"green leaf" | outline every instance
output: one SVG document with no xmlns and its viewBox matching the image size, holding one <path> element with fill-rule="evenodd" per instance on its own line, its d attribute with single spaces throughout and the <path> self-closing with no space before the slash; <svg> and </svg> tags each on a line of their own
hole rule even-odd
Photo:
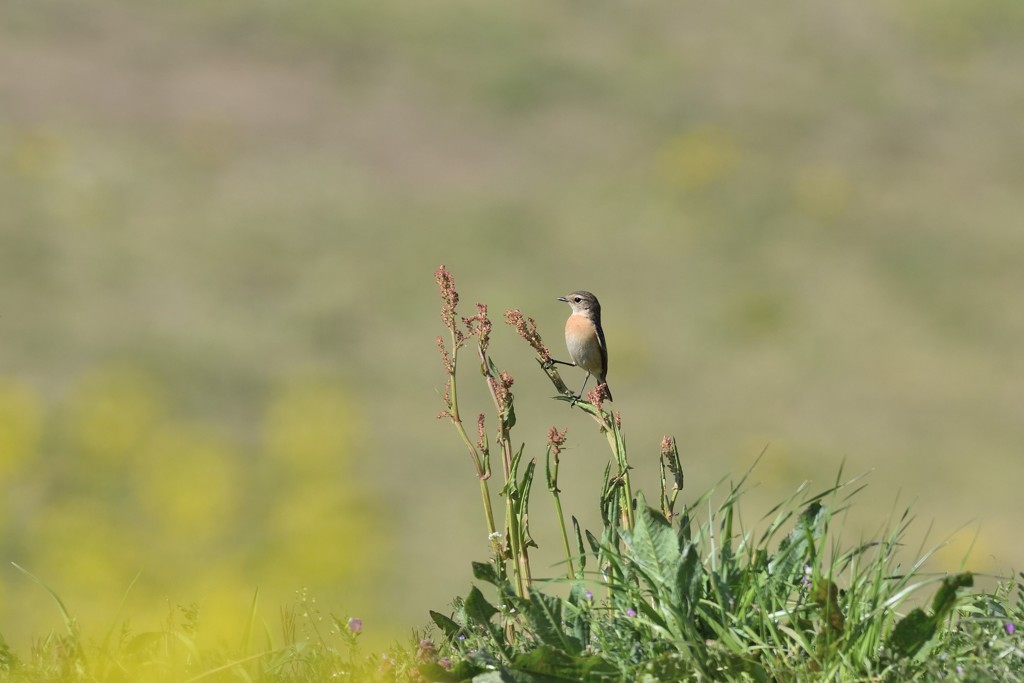
<svg viewBox="0 0 1024 683">
<path fill-rule="evenodd" d="M 579 560 L 579 567 L 578 576 L 581 577 L 584 575 L 584 571 L 586 567 L 587 555 L 580 526 L 576 517 L 572 515 L 572 522 L 577 545 Z"/>
<path fill-rule="evenodd" d="M 568 602 L 571 607 L 569 616 L 565 618 L 566 625 L 580 643 L 585 644 L 590 641 L 590 616 L 587 611 L 592 601 L 592 596 L 588 597 L 586 586 L 581 583 L 574 583 L 570 591 Z"/>
<path fill-rule="evenodd" d="M 67 631 L 70 636 L 77 639 L 78 635 L 78 630 L 76 621 L 70 614 L 61 599 L 54 590 L 50 588 L 47 584 L 16 562 L 11 562 L 11 565 L 38 584 L 51 598 L 57 606 L 64 620 Z"/>
<path fill-rule="evenodd" d="M 491 621 L 491 617 L 499 611 L 486 600 L 481 592 L 474 586 L 465 600 L 464 607 L 467 620 L 471 625 L 483 627 L 496 647 L 506 657 L 511 656 L 511 652 L 502 629 Z"/>
<path fill-rule="evenodd" d="M 580 681 L 603 681 L 620 680 L 620 671 L 597 655 L 583 657 L 570 655 L 546 645 L 542 645 L 529 652 L 516 656 L 512 662 L 513 669 L 535 675 L 533 680 L 546 683 L 559 683 L 569 681 L 576 683 Z"/>
<path fill-rule="evenodd" d="M 803 576 L 805 563 L 812 563 L 823 532 L 823 524 L 828 511 L 819 501 L 814 501 L 801 512 L 791 533 L 781 541 L 777 552 L 771 560 L 771 573 L 784 581 L 794 581 Z"/>
<path fill-rule="evenodd" d="M 495 569 L 492 563 L 476 562 L 472 562 L 472 569 L 474 577 L 478 580 L 499 587 L 501 582 Z"/>
<path fill-rule="evenodd" d="M 601 547 L 600 542 L 594 535 L 593 533 L 586 529 L 585 533 L 589 544 L 595 556 L 599 555 Z"/>
<path fill-rule="evenodd" d="M 678 516 L 678 520 L 677 535 L 679 539 L 680 547 L 684 547 L 692 541 L 691 517 L 689 509 L 685 509 Z"/>
<path fill-rule="evenodd" d="M 501 671 L 488 671 L 472 678 L 473 683 L 516 683 L 519 679 L 511 677 L 507 672 Z"/>
<path fill-rule="evenodd" d="M 546 482 L 548 490 L 552 492 L 558 492 L 555 470 L 552 467 L 553 460 L 552 455 L 552 449 L 550 445 L 546 452 L 546 461 L 545 466 Z"/>
<path fill-rule="evenodd" d="M 945 577 L 942 584 L 936 594 L 932 604 L 933 613 L 936 619 L 941 620 L 952 610 L 956 602 L 956 595 L 959 588 L 973 587 L 973 576 L 971 572 L 962 573 Z"/>
<path fill-rule="evenodd" d="M 485 625 L 489 623 L 491 618 L 498 613 L 497 609 L 487 601 L 480 590 L 474 586 L 471 590 L 465 601 L 465 609 L 467 617 L 474 622 L 475 625 Z"/>
<path fill-rule="evenodd" d="M 679 541 L 668 520 L 657 511 L 647 505 L 641 492 L 638 497 L 638 506 L 640 513 L 637 517 L 635 526 L 632 532 L 623 531 L 622 535 L 635 556 L 635 560 L 646 575 L 659 585 L 671 585 L 674 581 L 679 560 Z"/>
<path fill-rule="evenodd" d="M 482 665 L 470 657 L 468 657 L 457 662 L 450 672 L 450 674 L 455 681 L 475 681 L 482 680 L 477 677 L 483 675 L 492 669 Z M 500 677 L 496 680 L 500 681 Z M 427 680 L 434 680 L 429 678 Z"/>
<path fill-rule="evenodd" d="M 513 403 L 510 397 L 506 409 L 501 415 L 501 420 L 506 431 L 510 430 L 516 425 L 516 417 Z"/>
<path fill-rule="evenodd" d="M 522 500 L 528 501 L 533 481 L 536 464 L 535 460 L 531 459 L 528 464 L 524 473 L 520 481 L 519 488 L 522 493 Z M 522 446 L 519 453 L 522 453 L 523 448 Z"/>
<path fill-rule="evenodd" d="M 436 663 L 432 662 L 420 663 L 416 668 L 421 676 L 418 680 L 432 681 L 430 683 L 457 683 L 464 679 L 451 671 L 447 671 Z"/>
<path fill-rule="evenodd" d="M 700 558 L 695 545 L 690 544 L 687 548 L 677 566 L 675 581 L 675 590 L 674 603 L 681 606 L 688 615 L 692 605 L 698 604 L 702 596 L 703 584 L 703 568 L 700 562 Z"/>
<path fill-rule="evenodd" d="M 524 452 L 525 444 L 523 444 L 518 451 L 513 454 L 510 466 L 510 471 L 511 475 L 508 479 L 502 491 L 511 498 L 519 494 L 518 467 Z"/>
<path fill-rule="evenodd" d="M 565 631 L 562 618 L 562 602 L 560 598 L 533 591 L 530 595 L 531 608 L 529 609 L 528 616 L 534 627 L 537 636 L 541 641 L 571 655 L 579 654 L 584 648 L 578 639 L 568 635 Z"/>
<path fill-rule="evenodd" d="M 929 641 L 935 636 L 939 624 L 955 606 L 957 589 L 973 586 L 973 576 L 970 571 L 945 577 L 933 601 L 933 614 L 930 615 L 920 608 L 915 609 L 897 624 L 890 637 L 890 645 L 895 651 L 904 656 L 914 656 Z"/>
<path fill-rule="evenodd" d="M 536 461 L 531 459 L 526 468 L 519 485 L 519 493 L 513 501 L 513 509 L 519 521 L 519 528 L 523 547 L 538 547 L 531 535 L 529 525 L 528 504 L 536 467 Z M 519 449 L 521 454 L 525 445 Z"/>
<path fill-rule="evenodd" d="M 934 636 L 937 625 L 936 619 L 919 608 L 912 611 L 895 626 L 890 638 L 890 645 L 896 652 L 903 656 L 912 656 L 926 643 Z"/>
<path fill-rule="evenodd" d="M 449 641 L 457 637 L 463 630 L 459 624 L 449 617 L 436 611 L 430 610 L 429 613 L 432 620 L 438 626 Z"/>
<path fill-rule="evenodd" d="M 472 569 L 474 577 L 478 580 L 496 587 L 499 593 L 501 600 L 507 603 L 517 601 L 514 588 L 508 578 L 499 574 L 499 568 L 492 563 L 472 562 Z"/>
</svg>

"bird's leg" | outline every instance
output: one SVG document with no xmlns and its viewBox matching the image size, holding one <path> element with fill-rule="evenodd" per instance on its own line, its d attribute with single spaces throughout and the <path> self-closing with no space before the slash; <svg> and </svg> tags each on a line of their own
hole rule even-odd
<svg viewBox="0 0 1024 683">
<path fill-rule="evenodd" d="M 583 396 L 583 391 L 591 376 L 591 373 L 588 372 L 583 384 L 578 395 L 574 398 L 573 405 L 578 401 L 582 400 Z"/>
</svg>

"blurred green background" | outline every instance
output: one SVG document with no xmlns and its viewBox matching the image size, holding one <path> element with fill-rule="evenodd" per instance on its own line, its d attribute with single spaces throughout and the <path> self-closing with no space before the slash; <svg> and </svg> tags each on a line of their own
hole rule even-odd
<svg viewBox="0 0 1024 683">
<path fill-rule="evenodd" d="M 516 377 L 518 436 L 540 458 L 549 425 L 570 428 L 562 475 L 566 509 L 593 528 L 607 448 L 586 417 L 555 402 L 527 347 L 500 320 L 505 309 L 521 307 L 559 354 L 566 308 L 553 297 L 584 287 L 601 297 L 611 357 L 609 376 L 637 470 L 633 482 L 654 494 L 659 440 L 666 432 L 678 437 L 691 499 L 725 476 L 738 477 L 768 444 L 743 521 L 749 526 L 806 478 L 824 488 L 844 461 L 849 475 L 874 470 L 847 526 L 852 542 L 877 531 L 892 510 L 913 502 L 918 540 L 934 521 L 934 543 L 963 526 L 933 566 L 954 567 L 978 531 L 970 568 L 999 573 L 1021 565 L 1019 497 L 1024 405 L 1024 228 L 1024 79 L 1024 6 L 1014 0 L 827 3 L 793 0 L 757 8 L 726 3 L 266 1 L 6 0 L 0 11 L 0 514 L 0 632 L 17 644 L 60 624 L 56 608 L 8 560 L 25 566 L 53 587 L 86 629 L 106 630 L 136 572 L 143 571 L 124 608 L 140 628 L 193 601 L 227 639 L 241 631 L 256 587 L 268 622 L 304 588 L 326 612 L 363 617 L 368 635 L 400 637 L 468 588 L 470 559 L 486 559 L 487 545 L 473 471 L 451 426 L 435 420 L 443 378 L 433 338 L 442 331 L 433 271 L 443 262 L 454 272 L 467 316 L 476 300 L 492 307 L 495 360 Z M 536 576 L 560 572 L 549 501 L 537 487 L 533 510 Z M 466 374 L 463 413 L 472 416 L 489 405 L 472 372 Z"/>
</svg>

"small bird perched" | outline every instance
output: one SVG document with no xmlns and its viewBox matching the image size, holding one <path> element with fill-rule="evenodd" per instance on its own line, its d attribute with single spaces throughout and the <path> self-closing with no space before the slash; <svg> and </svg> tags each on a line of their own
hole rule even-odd
<svg viewBox="0 0 1024 683">
<path fill-rule="evenodd" d="M 565 365 L 577 366 L 587 371 L 587 376 L 579 393 L 580 397 L 591 375 L 595 376 L 599 384 L 605 384 L 605 392 L 609 401 L 613 399 L 606 381 L 608 366 L 607 348 L 601 322 L 601 309 L 599 301 L 593 293 L 580 290 L 556 299 L 570 304 L 572 312 L 567 321 L 565 329 L 566 344 L 573 363 L 559 362 Z"/>
</svg>

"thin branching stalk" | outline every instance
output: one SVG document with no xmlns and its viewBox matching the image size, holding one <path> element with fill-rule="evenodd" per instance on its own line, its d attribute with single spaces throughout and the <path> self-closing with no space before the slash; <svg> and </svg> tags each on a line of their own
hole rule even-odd
<svg viewBox="0 0 1024 683">
<path fill-rule="evenodd" d="M 480 332 L 478 348 L 481 368 L 498 417 L 499 424 L 497 438 L 502 451 L 503 463 L 506 486 L 506 525 L 510 550 L 516 564 L 515 575 L 517 594 L 523 597 L 532 582 L 528 549 L 528 541 L 525 537 L 523 520 L 526 513 L 517 510 L 522 503 L 518 498 L 524 493 L 518 489 L 514 454 L 512 450 L 510 432 L 515 423 L 513 397 L 510 389 L 514 381 L 508 373 L 497 371 L 487 352 L 487 333 Z M 490 323 L 486 316 L 486 306 L 478 304 L 481 329 L 489 330 Z"/>
<path fill-rule="evenodd" d="M 450 337 L 450 350 L 445 346 L 441 336 L 437 340 L 443 363 L 448 377 L 444 399 L 446 408 L 437 416 L 449 418 L 466 447 L 479 482 L 481 497 L 489 538 L 494 539 L 498 535 L 495 523 L 488 482 L 490 475 L 490 465 L 489 452 L 486 447 L 478 448 L 470 438 L 466 431 L 461 417 L 458 396 L 457 368 L 459 351 L 468 339 L 456 325 L 456 309 L 459 297 L 454 285 L 454 280 L 449 272 L 442 265 L 435 274 L 442 300 L 442 322 L 449 331 Z"/>
<path fill-rule="evenodd" d="M 507 372 L 499 372 L 488 354 L 491 325 L 486 305 L 478 303 L 476 315 L 460 318 L 465 331 L 456 325 L 456 309 L 459 298 L 451 275 L 442 264 L 435 274 L 442 300 L 442 322 L 449 331 L 451 351 L 438 338 L 438 344 L 448 379 L 444 396 L 446 408 L 438 417 L 448 417 L 455 426 L 471 457 L 481 488 L 481 497 L 499 576 L 506 577 L 505 560 L 513 560 L 513 578 L 517 595 L 526 597 L 531 581 L 531 575 L 528 548 L 531 543 L 527 526 L 528 494 L 534 466 L 531 461 L 521 483 L 518 479 L 517 467 L 521 453 L 513 454 L 510 435 L 515 419 L 512 392 L 513 379 Z M 481 371 L 493 401 L 498 425 L 495 437 L 501 452 L 504 477 L 505 516 L 503 533 L 498 533 L 495 523 L 488 484 L 490 476 L 490 450 L 482 414 L 478 418 L 478 441 L 474 444 L 466 430 L 459 410 L 457 372 L 459 350 L 475 336 Z"/>
</svg>

